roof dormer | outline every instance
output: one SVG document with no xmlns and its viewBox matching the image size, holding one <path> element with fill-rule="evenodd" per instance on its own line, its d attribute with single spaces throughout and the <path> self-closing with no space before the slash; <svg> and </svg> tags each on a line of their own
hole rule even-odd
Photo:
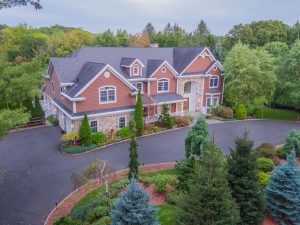
<svg viewBox="0 0 300 225">
<path fill-rule="evenodd" d="M 144 64 L 137 58 L 132 58 L 122 57 L 121 62 L 121 67 L 125 68 L 125 69 L 130 77 L 138 76 L 142 76 L 142 69 L 144 66 Z"/>
</svg>

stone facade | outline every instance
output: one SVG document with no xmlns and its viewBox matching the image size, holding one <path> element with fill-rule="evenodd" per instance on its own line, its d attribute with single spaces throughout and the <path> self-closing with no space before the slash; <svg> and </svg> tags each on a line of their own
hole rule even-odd
<svg viewBox="0 0 300 225">
<path fill-rule="evenodd" d="M 133 112 L 125 112 L 127 113 L 114 114 L 101 116 L 93 117 L 89 117 L 89 121 L 96 120 L 98 121 L 98 131 L 101 131 L 106 133 L 110 133 L 111 129 L 115 129 L 113 130 L 116 131 L 119 129 L 119 117 L 122 116 L 126 116 L 126 126 L 128 126 L 131 119 L 133 115 Z M 77 120 L 75 121 L 74 122 L 74 131 L 79 131 L 80 126 L 81 124 L 81 120 Z"/>
<path fill-rule="evenodd" d="M 203 106 L 203 102 L 204 84 L 204 77 L 186 78 L 182 78 L 182 77 L 177 80 L 178 84 L 178 88 L 177 90 L 178 94 L 184 97 L 185 98 L 190 98 L 190 94 L 185 94 L 184 91 L 184 84 L 188 82 L 195 82 L 196 84 L 196 111 L 200 111 Z"/>
</svg>

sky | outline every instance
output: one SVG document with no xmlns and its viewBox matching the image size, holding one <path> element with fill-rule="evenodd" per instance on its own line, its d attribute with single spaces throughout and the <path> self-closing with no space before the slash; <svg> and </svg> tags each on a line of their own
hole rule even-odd
<svg viewBox="0 0 300 225">
<path fill-rule="evenodd" d="M 177 23 L 186 30 L 190 32 L 194 30 L 201 19 L 204 19 L 212 33 L 218 35 L 225 35 L 235 24 L 244 23 L 248 23 L 252 21 L 274 19 L 281 20 L 288 25 L 292 25 L 298 20 L 300 20 L 300 0 L 40 0 L 44 9 L 36 11 L 32 6 L 22 7 L 17 7 L 0 10 L 0 24 L 6 24 L 10 26 L 14 26 L 21 23 L 25 23 L 33 27 L 37 27 L 50 26 L 56 24 L 73 27 L 80 27 L 91 32 L 96 33 L 103 32 L 109 28 L 114 31 L 118 29 L 124 29 L 131 33 L 137 33 L 142 31 L 147 22 L 151 22 L 157 30 L 163 29 L 165 25 L 169 22 L 173 24 Z"/>
</svg>

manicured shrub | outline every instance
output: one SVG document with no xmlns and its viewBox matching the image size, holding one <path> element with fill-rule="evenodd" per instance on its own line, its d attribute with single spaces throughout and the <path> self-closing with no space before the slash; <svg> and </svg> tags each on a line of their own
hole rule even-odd
<svg viewBox="0 0 300 225">
<path fill-rule="evenodd" d="M 96 148 L 97 146 L 94 144 L 87 146 L 70 146 L 62 144 L 61 146 L 61 150 L 66 153 L 73 154 L 75 154 L 85 152 Z"/>
<path fill-rule="evenodd" d="M 58 126 L 59 122 L 57 118 L 53 115 L 51 115 L 47 117 L 47 119 L 52 125 L 57 126 Z"/>
<path fill-rule="evenodd" d="M 99 207 L 96 207 L 89 211 L 87 215 L 87 221 L 90 222 L 94 222 L 105 216 L 108 216 L 109 215 L 109 211 L 110 211 L 108 207 L 101 206 L 97 206 Z"/>
<path fill-rule="evenodd" d="M 136 103 L 135 108 L 134 114 L 134 118 L 136 126 L 136 136 L 142 136 L 144 131 L 143 109 L 142 97 L 140 92 L 139 90 Z"/>
<path fill-rule="evenodd" d="M 155 188 L 158 192 L 163 193 L 167 190 L 168 187 L 166 182 L 162 179 L 157 179 L 155 182 Z"/>
<path fill-rule="evenodd" d="M 146 133 L 150 133 L 148 134 L 152 133 L 159 132 L 163 130 L 161 127 L 153 125 L 149 125 L 151 126 L 148 126 L 144 129 L 148 132 Z"/>
<path fill-rule="evenodd" d="M 178 128 L 179 127 L 185 127 L 189 125 L 190 123 L 190 121 L 187 117 L 183 116 L 175 116 L 174 121 Z"/>
<path fill-rule="evenodd" d="M 233 110 L 231 108 L 222 106 L 220 105 L 213 107 L 212 111 L 213 115 L 223 118 L 229 119 L 233 118 Z"/>
<path fill-rule="evenodd" d="M 268 143 L 263 143 L 257 147 L 253 152 L 253 154 L 257 157 L 261 157 L 270 158 L 272 159 L 276 154 L 276 149 L 272 144 Z"/>
<path fill-rule="evenodd" d="M 36 94 L 35 99 L 35 101 L 33 102 L 35 102 L 33 114 L 33 117 L 42 117 L 44 116 L 44 112 L 40 103 L 39 98 Z"/>
<path fill-rule="evenodd" d="M 110 225 L 112 220 L 110 216 L 105 216 L 103 217 L 96 222 L 91 225 Z"/>
<path fill-rule="evenodd" d="M 112 222 L 111 225 L 129 224 L 158 225 L 159 223 L 156 215 L 157 209 L 149 204 L 149 196 L 137 183 L 135 179 L 131 179 L 131 182 L 128 187 L 127 191 L 123 192 L 116 202 L 115 206 L 115 210 L 113 210 L 111 214 L 112 218 Z"/>
<path fill-rule="evenodd" d="M 60 218 L 56 221 L 55 221 L 53 225 L 80 225 L 82 224 L 78 221 L 75 221 L 66 216 L 64 216 Z"/>
<path fill-rule="evenodd" d="M 253 115 L 257 118 L 261 119 L 264 118 L 264 108 L 262 107 L 257 107 L 259 108 L 255 108 L 253 112 Z"/>
<path fill-rule="evenodd" d="M 61 140 L 62 141 L 66 143 L 66 145 L 72 144 L 70 145 L 72 145 L 76 144 L 79 139 L 80 138 L 78 133 L 74 131 L 72 132 L 71 132 L 67 134 L 62 135 Z"/>
<path fill-rule="evenodd" d="M 288 136 L 287 136 L 284 144 L 284 148 L 288 153 L 289 154 L 293 151 L 295 151 L 297 156 L 300 156 L 300 131 L 296 130 L 293 130 L 289 132 Z"/>
<path fill-rule="evenodd" d="M 279 158 L 286 159 L 289 154 L 289 151 L 287 150 L 283 147 L 281 148 L 279 148 L 276 153 Z"/>
<path fill-rule="evenodd" d="M 263 172 L 259 172 L 258 174 L 261 186 L 264 188 L 265 188 L 269 181 L 270 177 L 271 176 L 267 173 Z"/>
<path fill-rule="evenodd" d="M 117 133 L 117 136 L 121 138 L 122 140 L 127 139 L 129 139 L 131 136 L 131 132 L 129 127 L 124 127 L 120 129 L 119 129 Z"/>
<path fill-rule="evenodd" d="M 256 160 L 258 165 L 257 167 L 260 172 L 265 172 L 265 173 L 273 171 L 274 167 L 274 162 L 270 159 L 262 157 L 263 158 L 259 158 Z"/>
<path fill-rule="evenodd" d="M 153 178 L 151 177 L 143 177 L 142 180 L 143 184 L 147 186 L 149 186 L 152 182 L 153 184 Z"/>
<path fill-rule="evenodd" d="M 297 164 L 295 151 L 293 151 L 287 158 L 287 163 L 277 166 L 268 184 L 265 189 L 266 206 L 268 212 L 271 214 L 272 218 L 280 224 L 287 224 L 296 225 L 300 224 L 300 184 L 299 186 L 300 169 Z"/>
<path fill-rule="evenodd" d="M 72 211 L 70 215 L 72 219 L 76 220 L 85 221 L 87 220 L 87 218 L 89 211 L 91 211 L 94 206 L 94 202 L 93 204 L 88 204 L 78 208 Z"/>
<path fill-rule="evenodd" d="M 177 205 L 180 200 L 181 200 L 180 197 L 180 192 L 176 190 L 172 190 L 174 191 L 169 192 L 167 195 L 166 199 L 167 203 L 173 205 Z"/>
<path fill-rule="evenodd" d="M 80 137 L 80 142 L 81 140 L 82 145 L 86 146 L 90 146 L 92 143 L 92 132 L 89 121 L 88 120 L 87 114 L 85 113 L 83 118 L 82 123 L 80 127 L 79 133 Z"/>
<path fill-rule="evenodd" d="M 98 146 L 104 145 L 107 139 L 107 137 L 105 133 L 103 132 L 95 132 L 97 133 L 93 133 L 92 136 L 92 143 L 97 145 Z"/>
<path fill-rule="evenodd" d="M 161 125 L 167 129 L 172 129 L 174 125 L 174 120 L 172 116 L 171 116 L 169 112 L 169 108 L 168 105 L 164 104 L 162 107 L 162 111 L 160 115 L 158 120 Z"/>
<path fill-rule="evenodd" d="M 236 109 L 236 115 L 237 119 L 242 120 L 247 119 L 247 110 L 245 105 L 243 104 L 239 104 Z"/>
<path fill-rule="evenodd" d="M 177 180 L 175 176 L 171 175 L 164 175 L 166 176 L 165 181 L 166 183 L 172 186 L 175 186 L 177 184 Z"/>
</svg>

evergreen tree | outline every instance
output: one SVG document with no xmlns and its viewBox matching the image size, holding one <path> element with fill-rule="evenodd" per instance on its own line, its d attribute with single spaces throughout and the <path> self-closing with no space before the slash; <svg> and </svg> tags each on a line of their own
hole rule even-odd
<svg viewBox="0 0 300 225">
<path fill-rule="evenodd" d="M 175 168 L 177 179 L 179 181 L 176 185 L 176 189 L 179 190 L 184 191 L 188 191 L 189 187 L 188 184 L 194 174 L 194 172 L 197 161 L 194 156 L 190 156 L 192 157 L 183 160 L 176 163 Z"/>
<path fill-rule="evenodd" d="M 257 172 L 257 166 L 255 158 L 256 157 L 251 154 L 254 142 L 248 138 L 248 132 L 245 132 L 242 136 L 237 138 L 235 141 L 235 150 L 231 149 L 230 157 L 229 155 L 228 160 L 228 174 L 229 172 L 228 180 L 232 190 L 232 194 L 238 205 L 240 210 L 241 224 L 256 225 L 261 224 L 263 218 L 264 202 L 263 193 L 262 193 Z"/>
<path fill-rule="evenodd" d="M 88 118 L 86 113 L 85 113 L 83 118 L 82 123 L 80 127 L 79 134 L 80 138 L 80 142 L 85 146 L 90 146 L 92 143 L 92 132 Z"/>
<path fill-rule="evenodd" d="M 224 225 L 222 224 L 231 225 L 239 224 L 239 212 L 237 206 L 232 197 L 229 185 L 227 179 L 227 172 L 225 168 L 225 156 L 220 154 L 220 150 L 212 143 L 207 145 L 207 148 L 201 154 L 201 159 L 195 168 L 195 173 L 192 178 L 189 185 L 189 191 L 185 192 L 179 204 L 179 209 L 176 224 L 179 225 Z"/>
<path fill-rule="evenodd" d="M 202 116 L 200 116 L 197 121 L 195 125 L 193 125 L 193 126 L 189 132 L 185 140 L 185 154 L 186 158 L 188 158 L 193 155 L 197 156 L 199 157 L 203 148 L 205 142 L 209 140 L 209 133 L 208 129 L 207 124 L 204 117 Z"/>
<path fill-rule="evenodd" d="M 42 117 L 44 116 L 44 112 L 40 103 L 39 98 L 36 94 L 35 98 L 35 102 L 34 113 L 33 112 L 34 117 Z"/>
<path fill-rule="evenodd" d="M 127 191 L 121 194 L 121 196 L 116 200 L 115 210 L 112 211 L 112 225 L 159 225 L 158 218 L 157 220 L 156 215 L 157 209 L 153 207 L 153 206 L 149 204 L 149 196 L 137 183 L 135 179 L 131 179 L 131 182 L 128 187 Z"/>
<path fill-rule="evenodd" d="M 159 120 L 160 124 L 164 126 L 166 129 L 170 129 L 173 128 L 174 122 L 174 121 L 171 115 L 170 116 L 168 105 L 164 104 L 163 103 L 162 110 L 162 111 L 158 120 Z"/>
<path fill-rule="evenodd" d="M 144 131 L 143 111 L 143 107 L 142 98 L 140 91 L 138 92 L 137 101 L 135 107 L 134 118 L 136 126 L 136 135 L 138 136 L 142 136 Z"/>
<path fill-rule="evenodd" d="M 129 167 L 128 177 L 129 179 L 134 178 L 138 178 L 139 171 L 138 170 L 139 165 L 138 158 L 138 144 L 136 138 L 136 125 L 134 120 L 131 120 L 130 125 L 131 133 L 130 150 L 129 148 L 130 154 L 130 159 L 128 167 Z"/>
<path fill-rule="evenodd" d="M 26 108 L 26 112 L 30 113 L 31 117 L 34 117 L 34 108 L 32 103 L 32 99 L 30 98 L 29 98 L 25 100 L 23 104 L 25 105 L 22 105 Z"/>
<path fill-rule="evenodd" d="M 197 26 L 196 30 L 194 32 L 195 35 L 209 35 L 210 33 L 210 32 L 205 21 L 203 20 L 201 20 L 199 24 Z"/>
<path fill-rule="evenodd" d="M 293 131 L 290 131 L 285 141 L 284 145 L 284 149 L 289 153 L 292 153 L 290 152 L 295 151 L 297 156 L 300 156 L 300 131 L 295 130 L 291 130 Z"/>
<path fill-rule="evenodd" d="M 165 34 L 169 34 L 173 33 L 173 28 L 171 24 L 169 22 L 164 29 L 163 32 Z"/>
<path fill-rule="evenodd" d="M 150 37 L 156 33 L 155 29 L 151 22 L 148 22 L 145 27 L 143 31 L 143 33 L 147 33 Z"/>
<path fill-rule="evenodd" d="M 268 211 L 277 222 L 283 225 L 286 224 L 291 224 L 296 225 L 300 224 L 300 169 L 297 165 L 295 154 L 294 150 L 287 158 L 287 163 L 281 165 L 276 168 L 265 190 L 266 202 L 266 206 Z"/>
</svg>

